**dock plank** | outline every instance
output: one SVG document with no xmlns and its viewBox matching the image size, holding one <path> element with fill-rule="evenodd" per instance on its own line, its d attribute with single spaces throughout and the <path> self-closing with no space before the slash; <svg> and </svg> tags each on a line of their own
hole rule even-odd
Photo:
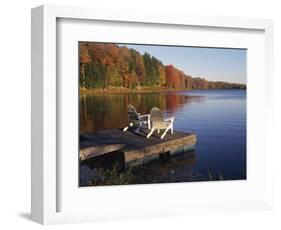
<svg viewBox="0 0 281 230">
<path fill-rule="evenodd" d="M 122 129 L 114 129 L 108 130 L 98 131 L 94 133 L 85 133 L 80 135 L 80 160 L 83 150 L 85 155 L 85 149 L 91 149 L 95 154 L 88 154 L 88 156 L 93 157 L 110 152 L 115 151 L 122 152 L 124 155 L 125 164 L 136 163 L 136 162 L 141 163 L 153 158 L 158 157 L 160 153 L 170 152 L 179 148 L 182 148 L 186 146 L 195 146 L 196 142 L 196 135 L 192 133 L 181 132 L 179 131 L 174 131 L 174 135 L 169 133 L 161 141 L 160 136 L 162 134 L 158 134 L 152 135 L 148 140 L 146 136 L 149 130 L 144 129 L 139 133 L 137 134 L 131 131 L 123 132 Z M 98 148 L 102 149 L 104 151 L 100 151 Z"/>
<path fill-rule="evenodd" d="M 88 147 L 87 147 L 80 149 L 80 160 L 86 160 L 95 157 L 103 155 L 110 152 L 116 151 L 123 148 L 126 145 L 124 144 L 103 144 L 99 145 L 95 145 Z"/>
</svg>

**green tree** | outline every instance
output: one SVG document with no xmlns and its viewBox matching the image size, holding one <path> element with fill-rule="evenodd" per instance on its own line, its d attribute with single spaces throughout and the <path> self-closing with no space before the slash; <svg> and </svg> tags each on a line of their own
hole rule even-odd
<svg viewBox="0 0 281 230">
<path fill-rule="evenodd" d="M 117 68 L 109 68 L 108 71 L 108 79 L 107 84 L 109 85 L 119 87 L 117 86 L 122 86 L 122 80 L 120 76 L 119 72 Z"/>
<path fill-rule="evenodd" d="M 144 81 L 145 85 L 150 86 L 158 85 L 156 84 L 159 83 L 160 75 L 158 67 L 159 63 L 160 64 L 159 60 L 152 56 L 151 56 L 147 53 L 146 52 L 143 56 L 145 71 L 146 69 L 146 77 Z"/>
<path fill-rule="evenodd" d="M 161 64 L 158 65 L 159 79 L 158 84 L 162 86 L 165 86 L 166 84 L 166 74 L 165 67 Z"/>
<path fill-rule="evenodd" d="M 144 62 L 142 55 L 140 53 L 133 49 L 130 49 L 130 56 L 131 56 L 129 64 L 129 71 L 130 73 L 134 73 L 136 75 L 137 85 L 138 86 L 140 86 L 140 83 L 144 80 L 146 75 L 145 71 Z"/>
</svg>

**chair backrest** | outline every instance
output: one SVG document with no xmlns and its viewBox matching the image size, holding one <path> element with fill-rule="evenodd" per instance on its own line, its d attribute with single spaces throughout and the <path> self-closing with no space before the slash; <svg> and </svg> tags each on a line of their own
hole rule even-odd
<svg viewBox="0 0 281 230">
<path fill-rule="evenodd" d="M 152 128 L 158 129 L 165 128 L 165 123 L 164 119 L 163 114 L 159 108 L 155 107 L 154 106 L 151 110 L 150 115 L 150 119 L 152 124 Z"/>
<path fill-rule="evenodd" d="M 133 121 L 139 121 L 140 119 L 138 114 L 136 110 L 133 105 L 130 105 L 129 103 L 128 108 L 128 118 Z"/>
</svg>

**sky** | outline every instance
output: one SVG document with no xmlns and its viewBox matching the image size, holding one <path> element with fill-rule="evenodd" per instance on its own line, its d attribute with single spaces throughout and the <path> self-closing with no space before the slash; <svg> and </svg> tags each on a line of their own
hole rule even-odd
<svg viewBox="0 0 281 230">
<path fill-rule="evenodd" d="M 146 52 L 160 60 L 165 65 L 172 64 L 177 68 L 185 72 L 185 74 L 191 75 L 193 77 L 202 77 L 210 81 L 223 81 L 237 83 L 246 83 L 246 57 L 247 49 L 212 48 L 196 47 L 182 47 L 170 46 L 148 45 L 126 45 L 128 48 L 132 48 L 138 51 L 142 54 Z M 123 44 L 118 44 L 121 46 Z"/>
</svg>

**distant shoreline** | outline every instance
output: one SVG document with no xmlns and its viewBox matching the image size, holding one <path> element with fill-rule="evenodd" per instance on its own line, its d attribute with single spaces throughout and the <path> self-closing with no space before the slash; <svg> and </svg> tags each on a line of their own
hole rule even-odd
<svg viewBox="0 0 281 230">
<path fill-rule="evenodd" d="M 177 92 L 184 91 L 203 90 L 226 90 L 235 89 L 246 90 L 246 86 L 245 88 L 218 88 L 198 89 L 193 89 L 179 88 L 173 89 L 175 88 L 159 87 L 145 87 L 130 89 L 123 87 L 109 87 L 107 88 L 85 89 L 80 88 L 80 94 L 84 94 L 89 95 L 94 94 L 92 95 L 101 94 L 112 94 L 131 93 L 154 93 Z"/>
</svg>

